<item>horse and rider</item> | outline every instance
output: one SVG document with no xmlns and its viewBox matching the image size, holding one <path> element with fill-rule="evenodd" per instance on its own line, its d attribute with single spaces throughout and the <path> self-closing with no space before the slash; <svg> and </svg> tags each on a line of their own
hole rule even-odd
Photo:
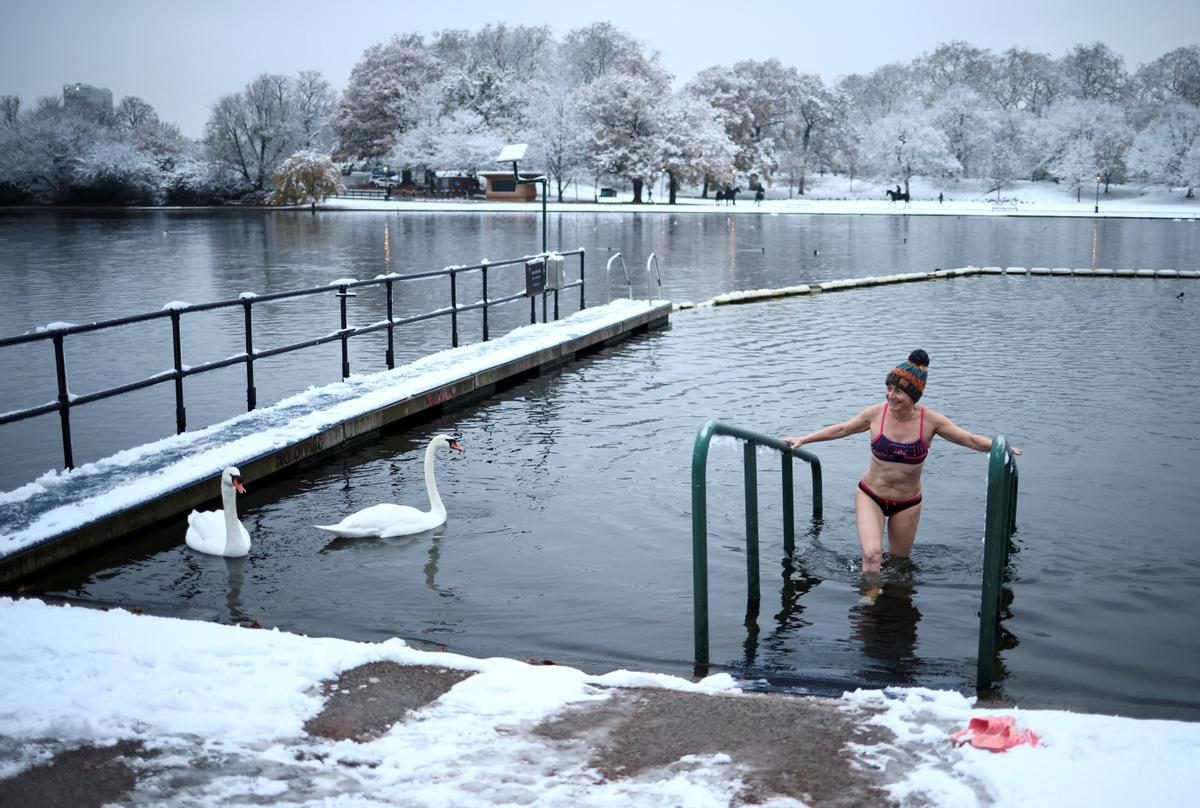
<svg viewBox="0 0 1200 808">
<path fill-rule="evenodd" d="M 736 204 L 736 195 L 741 192 L 740 186 L 731 187 L 727 185 L 722 188 L 717 190 L 715 196 L 718 206 L 724 202 L 731 204 Z"/>
<path fill-rule="evenodd" d="M 902 201 L 907 205 L 911 202 L 911 197 L 909 192 L 901 190 L 901 186 L 898 184 L 895 190 L 886 189 L 886 193 L 889 197 L 893 206 L 898 201 Z"/>
</svg>

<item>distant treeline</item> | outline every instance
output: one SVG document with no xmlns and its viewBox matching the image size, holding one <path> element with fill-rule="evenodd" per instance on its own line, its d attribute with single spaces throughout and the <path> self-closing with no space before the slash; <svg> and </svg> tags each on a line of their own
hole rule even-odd
<svg viewBox="0 0 1200 808">
<path fill-rule="evenodd" d="M 494 157 L 506 142 L 530 143 L 525 168 L 547 172 L 560 197 L 571 180 L 629 184 L 638 202 L 644 185 L 666 177 L 672 196 L 681 185 L 702 189 L 759 182 L 789 186 L 801 195 L 814 172 L 835 173 L 907 185 L 912 177 L 983 179 L 996 188 L 1021 180 L 1057 182 L 1071 189 L 1128 182 L 1169 187 L 1189 195 L 1200 180 L 1200 45 L 1178 48 L 1131 72 L 1105 44 L 1078 45 L 1058 57 L 1014 47 L 1000 53 L 953 41 L 911 60 L 840 78 L 833 84 L 773 59 L 707 67 L 676 90 L 656 51 L 607 22 L 592 24 L 555 39 L 549 28 L 494 23 L 477 31 L 447 30 L 432 37 L 403 33 L 365 50 L 340 94 L 318 73 L 264 74 L 214 104 L 202 139 L 190 141 L 142 99 L 127 96 L 111 110 L 64 106 L 60 98 L 42 98 L 27 109 L 16 96 L 0 96 L 0 201 L 12 203 L 204 204 L 268 199 L 282 164 L 298 152 L 321 153 L 344 166 L 381 165 L 419 183 L 434 170 L 474 174 L 496 168 Z"/>
</svg>

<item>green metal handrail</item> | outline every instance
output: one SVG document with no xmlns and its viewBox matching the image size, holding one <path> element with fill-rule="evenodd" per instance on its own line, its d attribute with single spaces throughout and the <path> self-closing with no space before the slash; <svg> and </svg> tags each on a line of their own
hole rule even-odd
<svg viewBox="0 0 1200 808">
<path fill-rule="evenodd" d="M 1001 604 L 1003 574 L 1008 562 L 1011 536 L 1016 528 L 1015 516 L 1018 487 L 1018 473 L 1016 463 L 1004 436 L 994 438 L 990 454 L 984 548 L 983 579 L 981 597 L 977 676 L 977 688 L 990 689 L 994 685 Z"/>
<path fill-rule="evenodd" d="M 795 548 L 792 458 L 797 457 L 809 463 L 812 471 L 813 497 L 813 520 L 820 520 L 822 513 L 822 493 L 820 460 L 805 449 L 791 447 L 781 440 L 711 419 L 698 432 L 694 446 L 692 468 L 694 631 L 695 647 L 695 662 L 698 674 L 703 674 L 709 660 L 707 546 L 707 462 L 709 444 L 714 435 L 724 435 L 742 439 L 746 506 L 745 511 L 747 544 L 748 610 L 756 611 L 760 598 L 757 497 L 757 468 L 756 447 L 762 445 L 781 452 L 783 523 L 785 553 L 792 554 Z"/>
</svg>

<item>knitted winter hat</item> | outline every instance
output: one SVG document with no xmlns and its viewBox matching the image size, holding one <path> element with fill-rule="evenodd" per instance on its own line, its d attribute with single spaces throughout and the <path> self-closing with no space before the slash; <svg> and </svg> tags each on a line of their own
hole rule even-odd
<svg viewBox="0 0 1200 808">
<path fill-rule="evenodd" d="M 907 359 L 888 373 L 885 384 L 893 385 L 910 396 L 914 402 L 918 401 L 923 393 L 927 378 L 929 358 L 925 351 L 918 349 L 912 352 Z"/>
</svg>

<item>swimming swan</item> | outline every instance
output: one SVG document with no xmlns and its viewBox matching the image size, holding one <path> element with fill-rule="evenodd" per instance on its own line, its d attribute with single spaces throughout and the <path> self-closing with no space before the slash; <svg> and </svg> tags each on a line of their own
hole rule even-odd
<svg viewBox="0 0 1200 808">
<path fill-rule="evenodd" d="M 356 512 L 335 525 L 314 525 L 318 528 L 345 538 L 379 537 L 386 538 L 414 534 L 437 527 L 446 521 L 447 513 L 437 489 L 434 473 L 435 454 L 437 449 L 444 446 L 460 452 L 464 451 L 455 438 L 438 434 L 430 441 L 425 452 L 424 471 L 426 487 L 430 502 L 430 511 L 422 511 L 413 507 L 387 503 L 375 505 Z"/>
<path fill-rule="evenodd" d="M 222 511 L 192 511 L 188 516 L 188 528 L 185 539 L 187 546 L 201 553 L 230 557 L 241 557 L 248 554 L 251 543 L 250 536 L 238 519 L 236 509 L 236 493 L 245 493 L 238 467 L 229 467 L 222 470 L 220 487 L 223 506 Z"/>
</svg>

